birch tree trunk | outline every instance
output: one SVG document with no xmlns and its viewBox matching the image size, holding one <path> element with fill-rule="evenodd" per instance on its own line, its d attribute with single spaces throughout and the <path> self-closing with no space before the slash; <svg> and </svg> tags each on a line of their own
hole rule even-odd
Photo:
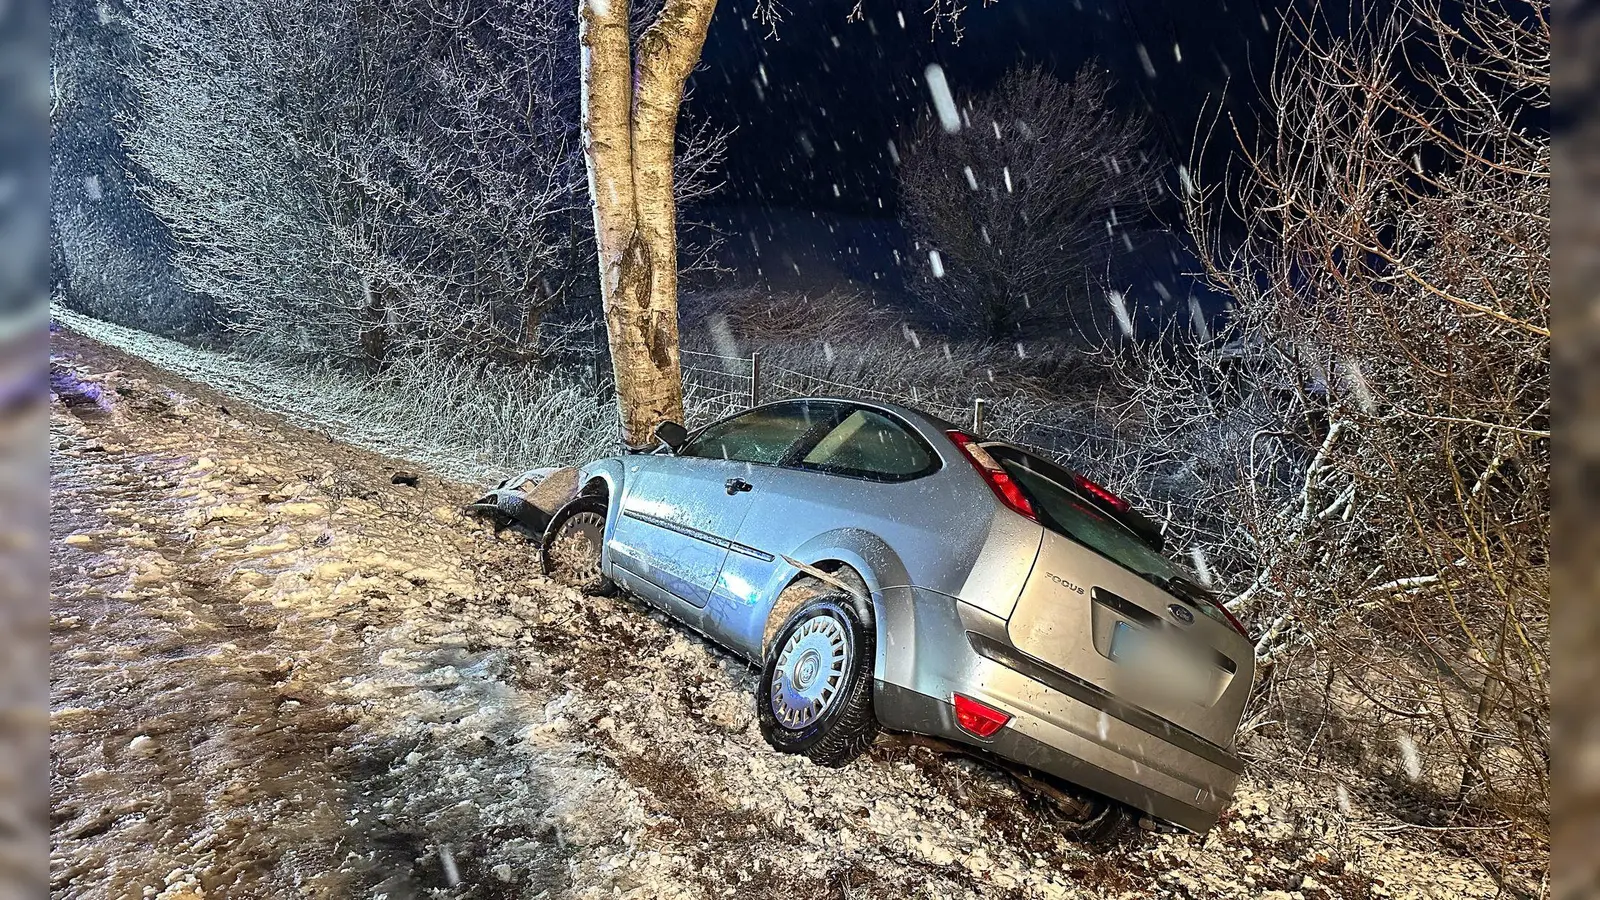
<svg viewBox="0 0 1600 900">
<path fill-rule="evenodd" d="M 648 446 L 654 426 L 665 420 L 683 421 L 677 303 L 676 215 L 673 186 L 675 129 L 685 81 L 699 59 L 716 0 L 669 0 L 641 37 L 635 54 L 629 40 L 630 0 L 579 0 L 584 149 L 594 216 L 601 295 L 606 320 L 624 442 L 633 449 Z"/>
</svg>

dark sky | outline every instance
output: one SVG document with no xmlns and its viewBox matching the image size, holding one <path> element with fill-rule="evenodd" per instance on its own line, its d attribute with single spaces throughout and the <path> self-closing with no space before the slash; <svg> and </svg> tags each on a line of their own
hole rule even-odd
<svg viewBox="0 0 1600 900">
<path fill-rule="evenodd" d="M 932 32 L 926 1 L 864 0 L 864 20 L 848 21 L 852 0 L 793 0 L 772 37 L 750 15 L 754 0 L 723 0 L 714 18 L 700 70 L 691 82 L 690 114 L 736 130 L 730 140 L 726 187 L 716 202 L 732 205 L 779 205 L 867 216 L 895 215 L 894 169 L 887 143 L 930 107 L 922 72 L 931 61 L 942 65 L 954 91 L 988 88 L 1016 63 L 1038 62 L 1066 79 L 1091 58 L 1103 64 L 1117 85 L 1114 101 L 1125 108 L 1146 110 L 1157 150 L 1175 163 L 1188 161 L 1196 125 L 1222 101 L 1250 122 L 1274 53 L 1283 0 L 997 0 L 987 6 L 973 0 L 961 22 L 964 33 L 957 44 L 948 30 Z"/>
<path fill-rule="evenodd" d="M 755 0 L 721 0 L 697 71 L 685 115 L 731 129 L 725 186 L 699 215 L 728 234 L 721 258 L 731 269 L 769 284 L 809 290 L 839 282 L 902 295 L 909 240 L 898 225 L 896 173 L 889 145 L 931 108 L 923 71 L 937 61 L 955 93 L 989 88 L 1018 63 L 1038 63 L 1066 79 L 1091 60 L 1098 60 L 1114 81 L 1113 102 L 1125 110 L 1142 110 L 1150 120 L 1152 152 L 1167 162 L 1169 190 L 1177 186 L 1176 166 L 1190 160 L 1197 124 L 1214 122 L 1220 104 L 1252 128 L 1275 53 L 1285 0 L 1001 0 L 969 0 L 959 43 L 947 28 L 934 32 L 925 0 L 864 0 L 862 20 L 849 21 L 853 0 L 791 0 L 774 36 L 750 16 Z M 1148 225 L 1172 229 L 1166 237 L 1151 232 L 1132 264 L 1144 281 L 1196 267 L 1182 256 L 1177 204 L 1159 205 Z M 1205 165 L 1214 172 L 1234 146 L 1232 137 L 1218 137 Z"/>
</svg>

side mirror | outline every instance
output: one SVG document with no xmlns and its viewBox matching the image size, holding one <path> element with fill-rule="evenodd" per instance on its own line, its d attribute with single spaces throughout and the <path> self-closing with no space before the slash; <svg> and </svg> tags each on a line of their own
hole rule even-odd
<svg viewBox="0 0 1600 900">
<path fill-rule="evenodd" d="M 682 424 L 670 420 L 659 423 L 653 431 L 655 438 L 668 448 L 671 452 L 676 453 L 688 442 L 688 432 Z"/>
</svg>

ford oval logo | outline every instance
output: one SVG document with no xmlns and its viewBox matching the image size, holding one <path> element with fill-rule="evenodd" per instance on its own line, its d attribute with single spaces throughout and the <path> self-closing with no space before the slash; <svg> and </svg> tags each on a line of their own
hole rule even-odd
<svg viewBox="0 0 1600 900">
<path fill-rule="evenodd" d="M 1170 604 L 1169 611 L 1175 620 L 1184 625 L 1191 625 L 1195 622 L 1193 612 L 1186 607 L 1178 604 Z"/>
</svg>

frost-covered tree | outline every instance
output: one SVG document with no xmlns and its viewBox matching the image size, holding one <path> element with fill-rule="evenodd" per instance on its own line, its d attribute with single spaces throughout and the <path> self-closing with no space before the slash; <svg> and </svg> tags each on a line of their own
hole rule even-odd
<svg viewBox="0 0 1600 900">
<path fill-rule="evenodd" d="M 916 260 L 912 285 L 920 296 L 962 332 L 989 340 L 1017 340 L 1039 330 L 1072 327 L 1093 334 L 1092 323 L 1105 320 L 1102 284 L 1109 256 L 1126 228 L 1138 221 L 1159 189 L 1160 177 L 1142 147 L 1146 129 L 1139 116 L 1117 113 L 1107 102 L 1108 82 L 1091 63 L 1066 83 L 1037 66 L 1014 69 L 993 90 L 972 94 L 953 93 L 944 107 L 924 117 L 905 144 L 900 172 L 903 217 L 924 258 Z"/>
<path fill-rule="evenodd" d="M 124 5 L 117 0 L 93 3 L 64 3 L 51 6 L 51 137 L 50 141 L 51 283 L 53 296 L 89 314 L 158 332 L 203 340 L 217 331 L 216 312 L 206 298 L 183 293 L 169 262 L 170 248 L 163 227 L 134 195 L 115 122 L 129 107 L 129 91 L 121 71 L 133 49 Z"/>
<path fill-rule="evenodd" d="M 388 354 L 418 348 L 512 361 L 531 361 L 539 351 L 542 319 L 558 302 L 592 295 L 592 248 L 580 141 L 576 11 L 555 0 L 515 2 L 332 0 L 177 0 L 139 6 L 133 19 L 142 54 L 128 72 L 140 100 L 126 141 L 146 180 L 146 200 L 174 233 L 179 267 L 192 291 L 217 298 L 238 330 L 265 347 L 380 365 Z M 721 146 L 715 135 L 699 132 L 679 157 L 678 197 L 700 193 Z"/>
</svg>

